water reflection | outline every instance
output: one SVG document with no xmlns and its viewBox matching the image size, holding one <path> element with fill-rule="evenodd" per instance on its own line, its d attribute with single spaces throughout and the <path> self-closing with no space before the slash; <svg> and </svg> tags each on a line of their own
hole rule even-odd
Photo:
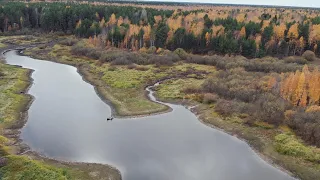
<svg viewBox="0 0 320 180">
<path fill-rule="evenodd" d="M 111 121 L 106 121 L 111 111 L 109 106 L 102 102 L 96 94 L 93 87 L 82 80 L 74 67 L 45 61 L 36 60 L 28 57 L 20 56 L 12 51 L 5 54 L 8 63 L 20 65 L 24 67 L 34 69 L 33 77 L 35 84 L 28 92 L 36 97 L 29 111 L 29 119 L 21 134 L 23 141 L 36 150 L 43 153 L 47 156 L 65 160 L 111 164 L 120 170 L 125 180 L 165 180 L 169 179 L 180 180 L 274 180 L 286 180 L 294 179 L 266 163 L 253 152 L 246 143 L 224 133 L 206 126 L 199 122 L 194 114 L 182 106 L 172 105 L 173 111 L 169 113 L 146 117 L 130 119 L 115 119 Z"/>
</svg>

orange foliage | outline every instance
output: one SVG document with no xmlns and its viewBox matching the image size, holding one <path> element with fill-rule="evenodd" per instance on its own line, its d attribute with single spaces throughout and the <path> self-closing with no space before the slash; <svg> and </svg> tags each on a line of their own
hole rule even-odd
<svg viewBox="0 0 320 180">
<path fill-rule="evenodd" d="M 281 84 L 280 93 L 283 98 L 288 100 L 296 106 L 302 106 L 304 107 L 308 105 L 319 105 L 320 95 L 320 74 L 316 68 L 313 72 L 310 72 L 307 66 L 304 66 L 302 72 L 298 71 L 295 72 L 297 73 L 290 73 L 288 77 L 282 80 Z"/>
<path fill-rule="evenodd" d="M 113 13 L 110 17 L 109 21 L 108 22 L 109 27 L 110 26 L 116 24 L 117 20 L 115 14 Z"/>
<path fill-rule="evenodd" d="M 212 34 L 213 37 L 219 36 L 224 34 L 224 32 L 225 28 L 221 25 L 217 26 L 213 26 L 212 29 L 213 33 Z"/>
<path fill-rule="evenodd" d="M 285 24 L 281 24 L 277 26 L 274 26 L 274 32 L 277 39 L 278 40 L 280 40 L 284 38 L 284 34 L 286 29 L 286 25 Z"/>
<path fill-rule="evenodd" d="M 309 42 L 312 43 L 318 41 L 320 41 L 320 24 L 316 25 L 313 25 L 311 29 L 311 31 L 309 37 Z"/>
<path fill-rule="evenodd" d="M 296 23 L 292 25 L 289 29 L 288 33 L 288 37 L 291 39 L 297 39 L 299 35 L 298 28 L 298 23 Z"/>
<path fill-rule="evenodd" d="M 242 37 L 246 37 L 246 29 L 244 25 L 241 29 L 239 36 Z"/>
</svg>

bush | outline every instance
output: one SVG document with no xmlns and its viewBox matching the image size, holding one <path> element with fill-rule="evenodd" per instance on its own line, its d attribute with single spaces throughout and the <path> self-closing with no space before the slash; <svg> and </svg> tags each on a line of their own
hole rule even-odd
<svg viewBox="0 0 320 180">
<path fill-rule="evenodd" d="M 78 41 L 77 39 L 69 38 L 59 41 L 59 44 L 68 46 L 72 46 L 76 44 Z"/>
<path fill-rule="evenodd" d="M 205 93 L 203 97 L 203 103 L 209 104 L 214 103 L 216 103 L 218 98 L 216 94 L 209 93 Z"/>
<path fill-rule="evenodd" d="M 186 94 L 191 94 L 200 93 L 201 91 L 202 90 L 198 87 L 194 86 L 189 86 L 191 87 L 187 87 L 183 89 L 183 92 Z"/>
<path fill-rule="evenodd" d="M 111 62 L 124 55 L 124 53 L 122 53 L 119 51 L 110 51 L 106 52 L 103 52 L 101 55 L 99 60 L 103 62 Z"/>
<path fill-rule="evenodd" d="M 147 49 L 146 53 L 150 54 L 154 54 L 157 50 L 157 48 L 153 46 L 151 46 L 151 47 Z"/>
<path fill-rule="evenodd" d="M 320 147 L 320 111 L 313 111 L 305 112 L 302 108 L 291 115 L 287 121 L 286 121 L 289 126 L 290 127 L 299 135 L 300 135 L 302 139 L 311 144 L 318 146 L 316 147 Z"/>
<path fill-rule="evenodd" d="M 48 46 L 45 44 L 40 45 L 39 46 L 38 45 L 39 49 L 44 49 Z"/>
<path fill-rule="evenodd" d="M 164 53 L 164 49 L 163 48 L 159 48 L 156 50 L 156 54 L 163 54 Z"/>
<path fill-rule="evenodd" d="M 291 57 L 287 57 L 283 60 L 287 63 L 294 63 L 301 64 L 303 65 L 308 63 L 308 62 L 304 57 L 294 56 L 289 56 Z"/>
<path fill-rule="evenodd" d="M 130 64 L 126 67 L 129 69 L 135 69 L 137 66 L 134 64 Z"/>
<path fill-rule="evenodd" d="M 133 63 L 129 61 L 126 56 L 121 56 L 119 57 L 118 57 L 110 63 L 113 65 L 127 65 Z"/>
<path fill-rule="evenodd" d="M 235 114 L 242 114 L 248 112 L 249 107 L 250 109 L 250 104 L 238 101 L 226 100 L 222 99 L 218 101 L 215 107 L 215 111 L 220 114 L 222 115 L 229 116 Z"/>
<path fill-rule="evenodd" d="M 185 60 L 187 58 L 188 54 L 181 48 L 177 48 L 174 52 L 176 54 L 183 60 Z"/>
<path fill-rule="evenodd" d="M 315 53 L 309 50 L 308 50 L 304 52 L 302 56 L 303 57 L 307 60 L 310 61 L 315 61 L 316 59 Z"/>
<path fill-rule="evenodd" d="M 136 68 L 134 69 L 141 71 L 145 71 L 149 70 L 149 68 L 144 66 L 136 66 Z"/>
<path fill-rule="evenodd" d="M 92 49 L 94 48 L 91 49 L 90 48 L 86 54 L 87 57 L 97 60 L 100 59 L 102 53 L 100 53 L 102 52 L 96 49 Z"/>
<path fill-rule="evenodd" d="M 145 47 L 143 47 L 139 49 L 139 52 L 142 53 L 147 53 L 147 48 Z"/>
<path fill-rule="evenodd" d="M 114 66 L 110 66 L 108 69 L 108 71 L 116 71 L 118 69 Z"/>
</svg>

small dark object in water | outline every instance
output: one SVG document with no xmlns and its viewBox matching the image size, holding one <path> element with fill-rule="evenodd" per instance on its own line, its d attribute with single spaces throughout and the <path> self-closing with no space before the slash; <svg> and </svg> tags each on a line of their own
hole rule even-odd
<svg viewBox="0 0 320 180">
<path fill-rule="evenodd" d="M 111 117 L 107 118 L 107 121 L 110 121 L 108 120 L 112 121 L 113 119 L 112 115 Z"/>
</svg>

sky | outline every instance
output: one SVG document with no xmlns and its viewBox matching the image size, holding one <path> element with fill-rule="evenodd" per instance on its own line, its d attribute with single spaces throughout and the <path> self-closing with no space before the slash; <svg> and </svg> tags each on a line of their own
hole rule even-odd
<svg viewBox="0 0 320 180">
<path fill-rule="evenodd" d="M 260 5 L 269 5 L 288 6 L 307 7 L 315 7 L 320 8 L 320 0 L 144 0 L 147 1 L 159 1 L 178 2 L 196 2 L 209 3 L 228 4 L 241 4 Z"/>
</svg>

